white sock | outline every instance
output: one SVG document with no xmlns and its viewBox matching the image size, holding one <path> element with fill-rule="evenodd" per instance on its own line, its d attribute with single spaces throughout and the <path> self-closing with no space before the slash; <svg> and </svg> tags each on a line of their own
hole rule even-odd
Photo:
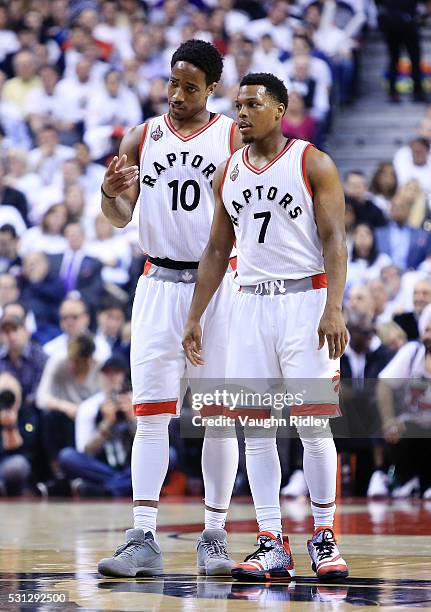
<svg viewBox="0 0 431 612">
<path fill-rule="evenodd" d="M 156 415 L 152 416 L 137 416 L 137 427 L 132 449 L 131 468 L 133 495 L 134 501 L 143 501 L 147 500 L 158 501 L 163 483 L 167 472 L 169 460 L 169 438 L 168 427 L 171 417 L 170 415 Z M 145 506 L 135 506 L 134 515 L 139 517 L 139 528 L 144 528 L 141 524 L 141 518 L 148 530 L 155 531 L 156 525 L 157 508 Z M 135 517 L 135 528 L 137 525 Z"/>
<path fill-rule="evenodd" d="M 297 427 L 304 449 L 303 467 L 304 475 L 309 491 L 312 504 L 311 508 L 313 513 L 315 528 L 319 526 L 333 526 L 335 505 L 325 508 L 314 506 L 313 502 L 320 504 L 326 504 L 335 502 L 336 494 L 337 454 L 331 432 L 326 429 L 305 427 Z"/>
<path fill-rule="evenodd" d="M 227 512 L 218 512 L 207 510 L 205 507 L 205 529 L 224 529 L 227 515 Z"/>
<path fill-rule="evenodd" d="M 157 518 L 158 508 L 147 506 L 136 506 L 133 508 L 134 522 L 134 529 L 142 529 L 145 533 L 149 531 L 155 536 L 156 528 L 156 522 Z"/>
<path fill-rule="evenodd" d="M 245 449 L 247 473 L 255 507 L 257 520 L 260 532 L 267 531 L 277 536 L 282 534 L 281 513 L 279 495 L 281 480 L 281 471 L 276 442 L 276 428 L 263 430 L 260 438 L 258 428 L 253 428 L 250 435 L 246 434 L 246 445 Z"/>
<path fill-rule="evenodd" d="M 314 530 L 322 526 L 329 527 L 333 528 L 335 510 L 337 509 L 335 504 L 329 507 L 320 507 L 316 506 L 311 503 L 311 509 L 313 514 L 314 522 Z"/>
<path fill-rule="evenodd" d="M 218 510 L 223 510 L 227 512 L 213 512 L 205 509 L 205 528 L 224 528 L 233 488 L 237 472 L 239 455 L 238 444 L 234 427 L 207 427 L 202 450 L 202 470 L 205 492 L 205 505 Z"/>
</svg>

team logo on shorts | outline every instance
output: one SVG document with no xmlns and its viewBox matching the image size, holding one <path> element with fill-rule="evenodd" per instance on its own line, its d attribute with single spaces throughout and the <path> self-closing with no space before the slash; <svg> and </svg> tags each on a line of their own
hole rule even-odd
<svg viewBox="0 0 431 612">
<path fill-rule="evenodd" d="M 233 181 L 235 181 L 238 177 L 239 173 L 239 169 L 238 164 L 236 164 L 230 175 L 230 179 Z"/>
<path fill-rule="evenodd" d="M 161 129 L 159 124 L 156 129 L 151 133 L 151 136 L 154 141 L 158 141 L 163 135 L 163 131 Z"/>
</svg>

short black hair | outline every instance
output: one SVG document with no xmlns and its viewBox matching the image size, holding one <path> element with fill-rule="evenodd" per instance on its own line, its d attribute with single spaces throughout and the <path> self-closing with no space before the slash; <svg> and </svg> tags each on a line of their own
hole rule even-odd
<svg viewBox="0 0 431 612">
<path fill-rule="evenodd" d="M 249 73 L 243 77 L 240 83 L 240 87 L 248 85 L 261 85 L 265 87 L 269 95 L 275 99 L 279 103 L 283 103 L 287 109 L 288 103 L 288 92 L 283 82 L 273 74 L 269 73 Z"/>
<path fill-rule="evenodd" d="M 183 61 L 190 63 L 204 72 L 206 77 L 206 85 L 220 81 L 223 68 L 223 59 L 219 51 L 212 44 L 202 40 L 192 39 L 181 44 L 179 48 L 174 53 L 171 60 L 171 70 L 176 62 Z"/>
<path fill-rule="evenodd" d="M 429 141 L 426 138 L 422 137 L 415 137 L 411 142 L 411 144 L 419 144 L 421 145 L 429 151 L 431 146 Z"/>
<path fill-rule="evenodd" d="M 5 224 L 0 227 L 0 232 L 3 233 L 7 233 L 14 239 L 18 238 L 17 237 L 17 235 L 16 228 L 11 224 Z"/>
</svg>

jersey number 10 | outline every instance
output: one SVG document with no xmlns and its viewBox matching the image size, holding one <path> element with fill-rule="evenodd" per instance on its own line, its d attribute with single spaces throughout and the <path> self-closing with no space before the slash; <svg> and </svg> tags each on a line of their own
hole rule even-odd
<svg viewBox="0 0 431 612">
<path fill-rule="evenodd" d="M 196 180 L 186 180 L 179 189 L 179 182 L 176 178 L 167 184 L 172 190 L 172 210 L 178 210 L 178 199 L 182 209 L 188 211 L 192 211 L 198 206 L 200 199 L 200 187 Z"/>
</svg>

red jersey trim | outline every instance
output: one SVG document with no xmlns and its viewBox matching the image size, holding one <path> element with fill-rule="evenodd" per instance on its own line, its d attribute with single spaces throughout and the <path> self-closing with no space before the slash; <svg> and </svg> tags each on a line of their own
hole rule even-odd
<svg viewBox="0 0 431 612">
<path fill-rule="evenodd" d="M 307 145 L 303 151 L 302 156 L 301 165 L 302 175 L 304 183 L 311 198 L 313 198 L 313 193 L 312 188 L 307 175 L 306 168 L 306 155 L 310 148 L 314 147 L 315 146 L 311 143 Z"/>
<path fill-rule="evenodd" d="M 139 146 L 139 159 L 141 158 L 142 152 L 143 147 L 146 139 L 146 137 L 148 130 L 149 125 L 146 121 L 144 124 L 142 133 Z"/>
<path fill-rule="evenodd" d="M 219 119 L 221 115 L 217 113 L 210 121 L 196 131 L 186 136 L 185 136 L 178 131 L 176 129 L 173 125 L 170 118 L 168 112 L 164 116 L 165 122 L 169 130 L 182 141 L 186 142 L 196 137 L 202 133 L 212 125 Z"/>
<path fill-rule="evenodd" d="M 234 141 L 235 131 L 237 124 L 234 122 L 233 121 L 230 131 L 229 143 L 230 153 L 232 154 L 235 152 L 234 147 Z"/>
<path fill-rule="evenodd" d="M 245 147 L 243 150 L 242 157 L 244 165 L 250 170 L 256 174 L 260 175 L 261 174 L 268 169 L 286 153 L 292 146 L 296 141 L 296 139 L 292 139 L 287 142 L 285 146 L 276 157 L 260 169 L 255 167 L 249 160 L 248 154 L 249 146 Z"/>
</svg>

